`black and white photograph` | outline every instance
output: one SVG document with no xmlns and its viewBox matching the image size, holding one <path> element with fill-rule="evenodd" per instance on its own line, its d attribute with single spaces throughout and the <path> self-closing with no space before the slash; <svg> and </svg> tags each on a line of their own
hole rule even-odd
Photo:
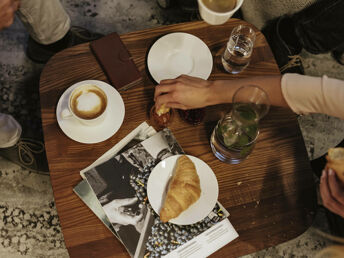
<svg viewBox="0 0 344 258">
<path fill-rule="evenodd" d="M 86 178 L 118 236 L 132 257 L 160 257 L 166 255 L 179 247 L 217 223 L 228 217 L 228 213 L 220 204 L 216 204 L 213 210 L 206 218 L 195 224 L 182 226 L 169 223 L 164 223 L 160 221 L 159 215 L 154 212 L 148 201 L 147 192 L 147 182 L 151 171 L 160 161 L 171 156 L 184 153 L 182 149 L 169 129 L 164 129 L 151 137 L 139 143 L 116 156 L 88 171 L 84 174 Z"/>
<path fill-rule="evenodd" d="M 105 213 L 121 240 L 125 245 L 131 255 L 134 255 L 142 232 L 147 211 L 147 206 L 144 204 L 147 202 L 146 185 L 151 169 L 162 160 L 173 155 L 182 153 L 182 150 L 169 130 L 166 129 L 160 132 L 105 162 L 90 170 L 85 173 L 85 177 L 95 193 Z"/>
</svg>

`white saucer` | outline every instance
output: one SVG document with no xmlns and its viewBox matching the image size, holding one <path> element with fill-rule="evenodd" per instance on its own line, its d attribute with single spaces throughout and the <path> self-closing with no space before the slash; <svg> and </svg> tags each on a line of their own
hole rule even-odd
<svg viewBox="0 0 344 258">
<path fill-rule="evenodd" d="M 201 190 L 201 195 L 198 201 L 193 204 L 176 218 L 170 220 L 169 222 L 174 224 L 185 225 L 193 224 L 205 218 L 212 210 L 214 208 L 218 198 L 218 183 L 215 175 L 211 168 L 203 161 L 193 156 L 187 155 L 194 163 L 200 180 Z M 160 210 L 162 205 L 162 198 L 164 198 L 167 185 L 172 174 L 177 160 L 181 155 L 175 155 L 163 160 L 157 164 L 150 174 L 147 184 L 147 193 L 148 199 L 152 207 L 157 214 L 160 214 Z"/>
<path fill-rule="evenodd" d="M 151 48 L 149 52 L 147 61 L 148 69 L 154 80 L 158 83 L 164 79 L 173 79 L 183 74 L 185 74 L 203 79 L 207 79 L 211 73 L 213 65 L 213 60 L 212 55 L 207 45 L 199 38 L 193 35 L 186 33 L 177 32 L 165 35 L 156 41 Z"/>
<path fill-rule="evenodd" d="M 116 133 L 122 124 L 125 113 L 125 108 L 123 100 L 121 96 L 115 88 L 105 82 L 96 80 L 86 80 L 77 83 L 71 86 L 63 93 L 58 102 L 56 110 L 56 115 L 58 123 L 63 132 L 70 138 L 78 142 L 90 144 L 105 141 Z M 68 99 L 73 89 L 83 84 L 92 84 L 101 88 L 108 96 L 108 106 L 106 116 L 104 120 L 101 124 L 94 126 L 83 125 L 73 117 L 62 118 L 61 114 L 63 110 L 68 109 Z"/>
</svg>

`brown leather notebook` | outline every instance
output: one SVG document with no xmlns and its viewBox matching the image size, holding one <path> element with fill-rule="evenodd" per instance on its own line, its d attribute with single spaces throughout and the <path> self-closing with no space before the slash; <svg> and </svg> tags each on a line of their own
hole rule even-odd
<svg viewBox="0 0 344 258">
<path fill-rule="evenodd" d="M 117 33 L 112 33 L 102 38 L 97 40 L 90 43 L 90 47 L 96 58 L 106 75 L 111 84 L 118 90 L 125 90 L 138 84 L 139 84 L 142 78 L 130 54 L 121 40 Z"/>
</svg>

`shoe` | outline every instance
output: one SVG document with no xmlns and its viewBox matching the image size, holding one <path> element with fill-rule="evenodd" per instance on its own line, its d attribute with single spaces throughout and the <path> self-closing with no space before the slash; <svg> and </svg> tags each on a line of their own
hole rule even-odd
<svg viewBox="0 0 344 258">
<path fill-rule="evenodd" d="M 47 45 L 40 44 L 34 40 L 30 36 L 28 40 L 28 44 L 26 53 L 29 58 L 33 61 L 37 63 L 46 63 L 53 55 L 62 50 L 69 47 L 83 43 L 89 42 L 100 38 L 104 36 L 103 34 L 91 32 L 81 27 L 73 26 L 62 39 L 54 43 Z"/>
<path fill-rule="evenodd" d="M 344 65 L 344 51 L 339 51 L 335 50 L 331 52 L 332 56 L 339 64 Z"/>
<path fill-rule="evenodd" d="M 21 138 L 14 146 L 7 148 L 0 148 L 0 156 L 1 156 L 15 163 L 24 168 L 37 173 L 42 174 L 49 174 L 49 170 L 46 157 L 44 145 L 43 143 L 35 140 L 25 138 Z"/>
<path fill-rule="evenodd" d="M 276 61 L 280 69 L 281 73 L 295 73 L 304 74 L 304 71 L 301 57 L 297 54 L 301 53 L 302 47 L 298 40 L 293 28 L 294 28 L 293 22 L 291 18 L 287 16 L 281 16 L 269 22 L 262 30 L 262 32 L 266 38 L 274 55 Z"/>
<path fill-rule="evenodd" d="M 163 9 L 167 9 L 171 7 L 174 2 L 173 0 L 171 3 L 171 0 L 156 0 L 157 3 L 159 7 Z"/>
<path fill-rule="evenodd" d="M 281 67 L 280 66 L 280 71 L 282 74 L 287 73 L 295 73 L 304 74 L 304 69 L 302 63 L 302 57 L 298 55 L 291 55 L 293 56 L 288 56 L 289 60 L 286 64 Z"/>
</svg>

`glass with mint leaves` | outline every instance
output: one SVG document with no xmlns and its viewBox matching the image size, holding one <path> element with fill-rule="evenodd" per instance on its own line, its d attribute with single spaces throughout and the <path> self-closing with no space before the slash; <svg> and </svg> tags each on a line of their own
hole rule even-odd
<svg viewBox="0 0 344 258">
<path fill-rule="evenodd" d="M 211 147 L 214 154 L 221 161 L 231 164 L 237 164 L 245 160 L 253 150 L 259 133 L 259 121 L 269 112 L 270 102 L 267 93 L 259 87 L 254 85 L 241 86 L 234 94 L 232 101 L 232 110 L 224 116 L 221 120 L 219 120 L 212 134 L 210 141 Z"/>
</svg>

